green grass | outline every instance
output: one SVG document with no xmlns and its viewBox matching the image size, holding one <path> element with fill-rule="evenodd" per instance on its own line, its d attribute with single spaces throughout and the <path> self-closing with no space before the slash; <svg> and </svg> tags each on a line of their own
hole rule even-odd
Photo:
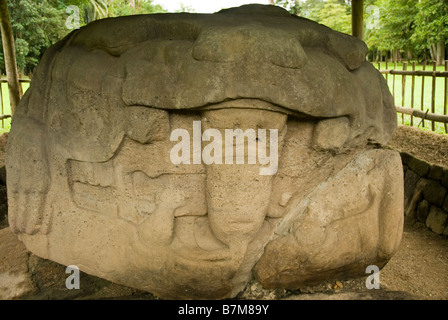
<svg viewBox="0 0 448 320">
<path fill-rule="evenodd" d="M 395 104 L 401 106 L 411 108 L 411 99 L 412 93 L 411 89 L 412 85 L 412 76 L 405 76 L 405 85 L 404 102 L 403 104 L 402 85 L 402 80 L 403 76 L 399 75 L 387 75 L 387 80 L 389 88 L 395 99 Z M 422 76 L 415 76 L 414 81 L 414 102 L 413 107 L 416 109 L 431 112 L 431 104 L 432 78 L 424 76 L 423 108 L 422 105 Z M 446 114 L 444 104 L 444 96 L 447 89 L 445 86 L 445 78 L 437 77 L 435 84 L 435 109 L 434 113 L 439 114 Z M 423 123 L 421 118 L 413 117 L 413 126 L 418 127 L 422 129 L 431 131 L 431 121 L 427 120 Z M 398 123 L 402 124 L 411 125 L 411 116 L 398 113 Z M 444 123 L 439 123 L 435 122 L 435 132 L 442 134 L 446 134 Z M 403 70 L 403 63 L 397 63 L 396 70 Z M 445 66 L 437 66 L 436 71 L 445 71 Z M 388 62 L 388 69 L 394 69 L 394 64 Z M 416 70 L 423 70 L 423 65 L 416 65 Z M 433 65 L 427 65 L 425 70 L 433 70 Z M 380 67 L 382 71 L 386 69 L 385 63 L 383 62 Z M 412 65 L 408 62 L 407 69 L 408 71 L 412 70 Z M 378 68 L 378 64 L 374 62 L 374 66 Z M 394 84 L 394 76 L 395 78 L 395 87 Z"/>
<path fill-rule="evenodd" d="M 1 94 L 2 98 L 1 102 L 0 109 L 1 114 L 11 114 L 8 86 L 7 83 L 1 83 Z M 7 118 L 9 119 L 0 120 L 0 134 L 2 134 L 6 132 L 9 132 L 11 125 L 11 118 Z M 21 83 L 23 91 L 24 93 L 29 87 L 29 83 Z"/>
</svg>

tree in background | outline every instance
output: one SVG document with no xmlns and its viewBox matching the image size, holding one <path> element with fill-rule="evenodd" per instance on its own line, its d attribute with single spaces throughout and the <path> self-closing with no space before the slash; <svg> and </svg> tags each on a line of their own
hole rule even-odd
<svg viewBox="0 0 448 320">
<path fill-rule="evenodd" d="M 351 16 L 349 8 L 345 2 L 336 0 L 329 0 L 324 2 L 322 8 L 315 13 L 316 21 L 329 27 L 334 30 L 348 34 L 352 33 L 351 32 Z"/>
<path fill-rule="evenodd" d="M 192 7 L 181 2 L 180 4 L 180 8 L 174 12 L 179 13 L 184 13 L 182 12 L 190 13 L 194 13 L 195 11 L 193 7 L 192 9 Z"/>
<path fill-rule="evenodd" d="M 14 38 L 16 57 L 18 69 L 21 74 L 30 74 L 41 58 L 46 49 L 72 31 L 67 28 L 65 24 L 68 17 L 66 10 L 68 6 L 73 5 L 77 6 L 80 10 L 80 21 L 82 26 L 94 20 L 109 17 L 113 17 L 127 15 L 166 12 L 160 5 L 154 5 L 151 0 L 38 0 L 13 0 L 7 1 Z M 5 72 L 3 53 L 2 47 L 0 47 L 0 69 L 3 74 Z"/>
<path fill-rule="evenodd" d="M 445 45 L 448 38 L 448 1 L 444 0 L 420 0 L 417 4 L 417 12 L 415 16 L 415 31 L 412 36 L 412 39 L 416 46 L 416 50 L 422 50 L 429 49 L 432 59 L 437 62 L 438 66 L 444 64 L 445 54 Z"/>
<path fill-rule="evenodd" d="M 304 17 L 325 25 L 337 31 L 345 33 L 351 33 L 351 27 L 350 2 L 342 0 L 309 0 L 305 1 L 295 0 L 276 0 L 274 4 L 285 8 L 292 14 Z"/>
<path fill-rule="evenodd" d="M 68 29 L 64 29 L 65 13 L 63 14 L 48 0 L 37 1 L 31 0 L 15 0 L 13 1 L 8 1 L 8 7 L 14 38 L 17 63 L 20 73 L 26 73 L 31 71 L 37 64 L 41 57 L 43 51 L 67 33 Z M 4 66 L 3 55 L 0 55 L 0 62 L 4 73 Z"/>
<path fill-rule="evenodd" d="M 81 19 L 83 23 L 81 24 L 86 24 L 96 20 L 110 17 L 114 17 L 130 15 L 158 13 L 167 12 L 164 8 L 159 5 L 152 4 L 152 0 L 56 0 L 60 3 L 59 7 L 65 10 L 66 7 L 70 5 L 76 5 L 81 9 L 82 13 Z"/>
<path fill-rule="evenodd" d="M 366 25 L 364 38 L 370 50 L 369 54 L 374 59 L 382 60 L 383 55 L 392 60 L 397 61 L 403 59 L 417 59 L 421 61 L 431 59 L 439 64 L 443 64 L 445 57 L 445 49 L 448 39 L 448 0 L 364 0 Z M 305 1 L 295 0 L 275 0 L 275 4 L 283 7 L 293 14 L 301 16 L 321 23 L 337 31 L 349 33 L 351 28 L 350 15 L 350 1 L 338 0 L 309 0 Z M 371 26 L 372 19 L 378 20 Z"/>
<path fill-rule="evenodd" d="M 282 7 L 289 11 L 291 14 L 299 16 L 305 17 L 305 14 L 303 10 L 304 6 L 303 1 L 297 0 L 274 0 L 274 4 Z"/>
<path fill-rule="evenodd" d="M 113 17 L 130 15 L 143 14 L 162 13 L 167 11 L 159 5 L 155 5 L 151 3 L 153 2 L 149 0 L 102 0 L 105 1 L 109 1 L 108 6 L 107 4 L 109 15 L 108 13 L 108 17 Z"/>
<path fill-rule="evenodd" d="M 367 28 L 365 38 L 366 43 L 371 49 L 376 48 L 383 51 L 387 51 L 391 52 L 391 57 L 393 61 L 399 60 L 401 51 L 408 53 L 412 53 L 414 49 L 414 43 L 410 40 L 415 28 L 414 18 L 418 11 L 417 6 L 418 0 L 380 0 L 376 1 L 368 1 L 367 4 L 378 7 L 380 20 L 377 28 Z"/>
</svg>

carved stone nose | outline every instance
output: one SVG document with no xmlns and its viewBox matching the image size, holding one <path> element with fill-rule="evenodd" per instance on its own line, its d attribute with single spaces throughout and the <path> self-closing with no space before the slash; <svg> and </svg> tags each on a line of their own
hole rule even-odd
<svg viewBox="0 0 448 320">
<path fill-rule="evenodd" d="M 277 138 L 277 132 L 283 133 L 286 128 L 285 124 L 287 116 L 281 113 L 264 110 L 232 108 L 203 112 L 203 131 L 212 128 L 219 130 L 226 140 L 223 144 L 223 164 L 213 164 L 206 165 L 207 180 L 206 185 L 206 195 L 210 225 L 216 237 L 231 248 L 235 245 L 247 244 L 254 236 L 262 224 L 266 215 L 271 195 L 273 175 L 260 174 L 264 167 L 278 163 L 279 149 L 283 141 Z M 271 163 L 267 163 L 260 158 L 264 153 L 268 154 Z M 241 136 L 235 137 L 229 134 L 229 131 L 237 132 L 238 128 Z M 270 132 L 270 136 L 264 135 L 255 136 L 264 130 Z M 244 158 L 239 156 L 238 152 L 244 152 Z M 230 144 L 228 138 L 232 138 Z M 256 159 L 256 164 L 252 163 Z"/>
</svg>

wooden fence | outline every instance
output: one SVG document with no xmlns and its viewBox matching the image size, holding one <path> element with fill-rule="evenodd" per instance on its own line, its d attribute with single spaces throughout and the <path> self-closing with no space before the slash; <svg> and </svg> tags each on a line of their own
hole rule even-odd
<svg viewBox="0 0 448 320">
<path fill-rule="evenodd" d="M 391 64 L 386 61 L 386 69 L 381 71 L 381 66 L 378 62 L 378 68 L 385 77 L 394 98 L 397 112 L 401 113 L 402 123 L 405 123 L 404 115 L 410 115 L 409 125 L 413 126 L 416 117 L 420 119 L 418 126 L 425 127 L 425 120 L 430 121 L 431 125 L 430 127 L 432 131 L 436 131 L 436 122 L 443 124 L 445 133 L 448 133 L 448 100 L 448 61 L 445 61 L 444 70 L 437 70 L 436 64 L 422 66 L 422 70 L 416 70 L 416 66 L 415 62 L 409 64 L 404 62 L 402 66 L 402 70 L 398 70 L 396 63 Z M 428 93 L 425 84 L 425 79 L 430 81 L 430 102 L 425 102 L 425 97 Z M 443 78 L 443 85 L 437 84 L 436 78 Z M 410 86 L 410 95 L 406 92 L 408 81 L 411 81 Z M 418 88 L 416 85 L 416 77 L 422 77 L 419 81 L 421 84 Z M 399 84 L 396 80 L 397 76 L 401 77 Z M 401 84 L 401 88 L 398 88 L 398 94 L 395 87 Z M 407 70 L 409 66 L 412 70 Z M 388 66 L 392 66 L 391 70 Z M 438 95 L 439 99 L 435 99 Z"/>
<path fill-rule="evenodd" d="M 3 85 L 4 83 L 8 84 L 6 79 L 0 79 L 0 112 L 1 128 L 5 128 L 5 121 L 3 120 L 10 118 L 11 114 L 6 112 L 4 95 L 7 94 L 8 96 L 8 102 L 9 100 L 9 96 L 8 85 L 4 86 Z M 32 81 L 29 79 L 19 79 L 19 83 L 21 84 L 23 90 L 23 83 L 29 83 Z M 10 107 L 7 109 L 10 110 Z M 6 89 L 3 88 L 6 87 Z"/>
</svg>

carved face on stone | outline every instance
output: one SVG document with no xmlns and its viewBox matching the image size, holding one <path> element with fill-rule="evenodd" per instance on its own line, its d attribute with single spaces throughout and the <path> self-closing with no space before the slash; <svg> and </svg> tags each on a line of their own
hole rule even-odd
<svg viewBox="0 0 448 320">
<path fill-rule="evenodd" d="M 367 265 L 383 266 L 396 250 L 401 238 L 403 209 L 401 161 L 398 153 L 378 147 L 388 141 L 396 127 L 396 116 L 392 98 L 383 77 L 365 59 L 367 49 L 363 42 L 305 19 L 292 16 L 279 7 L 252 5 L 222 11 L 214 15 L 170 14 L 125 17 L 98 21 L 75 31 L 48 50 L 37 68 L 32 84 L 20 104 L 14 117 L 7 152 L 8 193 L 11 228 L 34 254 L 68 265 L 76 265 L 83 271 L 129 286 L 149 291 L 164 298 L 223 298 L 237 296 L 252 275 L 265 287 L 294 289 L 312 282 L 343 276 L 364 274 Z M 227 135 L 228 131 L 250 133 L 242 141 Z M 172 161 L 178 147 L 185 161 Z M 175 132 L 187 134 L 189 140 L 181 139 Z M 204 154 L 223 162 L 204 160 Z M 273 169 L 270 174 L 260 174 L 263 168 Z"/>
</svg>

